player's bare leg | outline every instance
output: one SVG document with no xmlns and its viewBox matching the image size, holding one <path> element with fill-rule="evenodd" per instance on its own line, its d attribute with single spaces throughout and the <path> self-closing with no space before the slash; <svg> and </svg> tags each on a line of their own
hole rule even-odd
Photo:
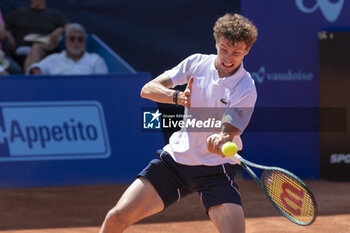
<svg viewBox="0 0 350 233">
<path fill-rule="evenodd" d="M 243 210 L 241 206 L 236 204 L 228 203 L 224 203 L 226 204 L 223 204 L 211 207 L 208 212 L 210 218 L 219 231 L 221 233 L 244 233 L 245 231 L 245 222 Z"/>
<path fill-rule="evenodd" d="M 101 228 L 100 233 L 119 233 L 124 231 L 127 227 L 140 220 L 151 215 L 158 213 L 164 209 L 164 205 L 162 200 L 153 186 L 149 181 L 144 178 L 140 177 L 133 182 L 124 193 L 116 205 L 108 212 L 104 221 Z"/>
</svg>

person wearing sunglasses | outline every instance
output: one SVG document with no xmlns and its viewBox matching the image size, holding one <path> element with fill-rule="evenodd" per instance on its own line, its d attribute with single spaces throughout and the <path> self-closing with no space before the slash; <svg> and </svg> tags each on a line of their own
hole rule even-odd
<svg viewBox="0 0 350 233">
<path fill-rule="evenodd" d="M 65 43 L 66 49 L 59 53 L 55 53 L 48 56 L 42 60 L 29 66 L 27 70 L 27 74 L 59 75 L 83 75 L 100 74 L 104 74 L 108 73 L 108 69 L 105 61 L 102 57 L 95 53 L 90 53 L 85 50 L 86 46 L 86 34 L 85 30 L 83 26 L 77 23 L 73 23 L 66 26 L 65 39 Z"/>
</svg>

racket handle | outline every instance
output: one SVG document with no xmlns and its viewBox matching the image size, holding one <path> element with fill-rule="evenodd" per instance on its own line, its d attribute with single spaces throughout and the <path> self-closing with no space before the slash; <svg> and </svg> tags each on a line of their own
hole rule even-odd
<svg viewBox="0 0 350 233">
<path fill-rule="evenodd" d="M 235 161 L 237 164 L 241 164 L 242 157 L 237 153 L 232 157 L 230 158 Z"/>
</svg>

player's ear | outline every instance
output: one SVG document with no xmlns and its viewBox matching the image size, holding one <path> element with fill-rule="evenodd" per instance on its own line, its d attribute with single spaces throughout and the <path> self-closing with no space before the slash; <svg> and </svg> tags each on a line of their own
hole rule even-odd
<svg viewBox="0 0 350 233">
<path fill-rule="evenodd" d="M 247 49 L 246 47 L 245 54 L 246 56 L 249 52 L 251 48 L 252 47 L 248 47 Z"/>
</svg>

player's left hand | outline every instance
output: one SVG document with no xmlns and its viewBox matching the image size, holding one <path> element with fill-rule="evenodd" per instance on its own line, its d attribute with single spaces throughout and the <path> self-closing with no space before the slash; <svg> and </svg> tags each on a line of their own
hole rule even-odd
<svg viewBox="0 0 350 233">
<path fill-rule="evenodd" d="M 212 153 L 217 154 L 224 158 L 225 157 L 221 152 L 221 148 L 220 150 L 221 145 L 225 142 L 223 136 L 219 134 L 212 134 L 207 138 L 206 143 L 208 151 Z"/>
<path fill-rule="evenodd" d="M 178 97 L 178 103 L 179 105 L 183 105 L 185 107 L 190 108 L 191 104 L 192 84 L 193 86 L 194 79 L 195 78 L 191 77 L 184 92 L 179 92 Z"/>
</svg>

